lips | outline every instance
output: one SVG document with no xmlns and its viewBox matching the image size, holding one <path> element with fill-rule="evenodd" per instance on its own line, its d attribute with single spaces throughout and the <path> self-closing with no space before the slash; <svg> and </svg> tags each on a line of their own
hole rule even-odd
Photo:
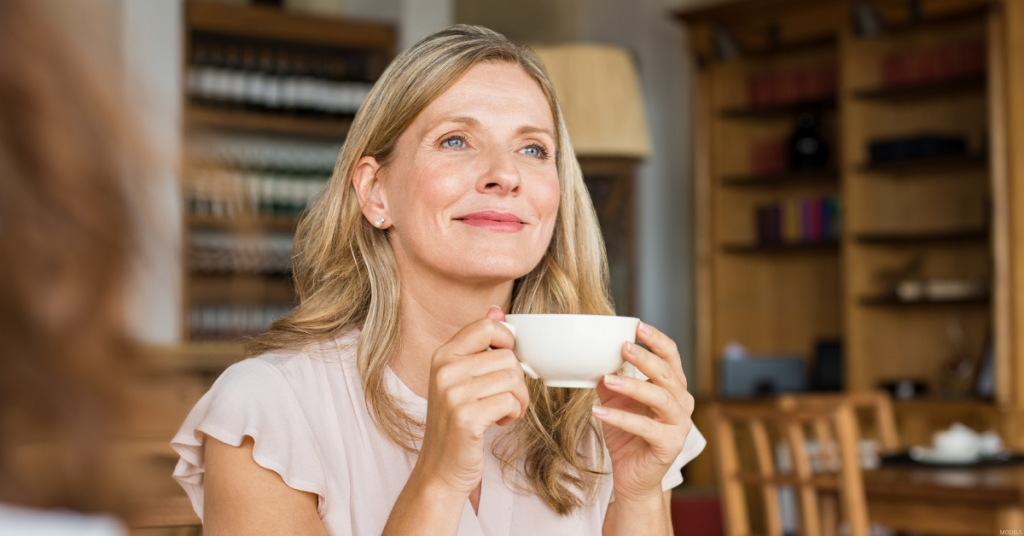
<svg viewBox="0 0 1024 536">
<path fill-rule="evenodd" d="M 527 225 L 519 217 L 511 213 L 492 211 L 481 211 L 454 218 L 455 220 L 467 225 L 479 228 L 500 232 L 517 232 L 523 229 Z"/>
</svg>

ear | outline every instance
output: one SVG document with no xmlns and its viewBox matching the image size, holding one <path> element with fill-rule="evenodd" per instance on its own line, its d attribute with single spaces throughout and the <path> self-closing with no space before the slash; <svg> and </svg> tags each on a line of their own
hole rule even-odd
<svg viewBox="0 0 1024 536">
<path fill-rule="evenodd" d="M 352 175 L 352 180 L 364 217 L 373 224 L 382 218 L 386 219 L 381 228 L 387 227 L 387 218 L 386 205 L 380 183 L 377 174 L 382 167 L 373 156 L 364 156 L 358 160 Z"/>
</svg>

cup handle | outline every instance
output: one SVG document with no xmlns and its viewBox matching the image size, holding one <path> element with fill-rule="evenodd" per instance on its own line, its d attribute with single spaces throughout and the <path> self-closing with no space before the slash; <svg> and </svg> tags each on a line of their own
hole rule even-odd
<svg viewBox="0 0 1024 536">
<path fill-rule="evenodd" d="M 533 379 L 539 379 L 539 376 L 535 370 L 530 366 L 520 361 L 520 365 L 526 374 Z M 499 323 L 501 323 L 512 332 L 514 338 L 516 335 L 516 331 L 515 327 L 511 324 L 503 321 Z"/>
</svg>

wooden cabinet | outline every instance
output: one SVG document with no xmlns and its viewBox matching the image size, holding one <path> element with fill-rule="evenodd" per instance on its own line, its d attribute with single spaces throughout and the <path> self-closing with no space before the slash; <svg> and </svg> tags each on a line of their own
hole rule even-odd
<svg viewBox="0 0 1024 536">
<path fill-rule="evenodd" d="M 843 342 L 845 389 L 862 392 L 899 379 L 915 379 L 928 387 L 928 397 L 896 407 L 918 443 L 943 420 L 922 415 L 980 415 L 975 422 L 1003 430 L 1011 444 L 1024 448 L 1024 440 L 1013 420 L 1024 407 L 1024 348 L 1016 334 L 1024 319 L 1024 246 L 1019 245 L 1024 225 L 1024 151 L 1012 149 L 1024 134 L 1024 67 L 1009 60 L 1024 53 L 1024 6 L 1014 1 L 926 0 L 911 2 L 824 0 L 746 0 L 677 14 L 687 28 L 696 65 L 695 140 L 697 248 L 697 388 L 700 397 L 717 397 L 718 367 L 726 343 L 738 341 L 756 355 L 798 355 L 810 360 L 818 340 L 839 339 Z M 798 113 L 812 113 L 830 154 L 825 166 L 795 171 L 764 158 L 765 147 L 789 143 Z M 760 207 L 800 208 L 798 240 L 766 240 Z M 801 201 L 836 198 L 840 216 L 835 237 L 814 229 L 814 216 Z M 933 157 L 889 159 L 890 141 L 911 139 L 950 146 Z M 993 355 L 996 387 L 991 401 L 972 397 L 975 377 L 988 347 Z M 823 91 L 813 77 L 834 68 L 834 91 Z"/>
</svg>

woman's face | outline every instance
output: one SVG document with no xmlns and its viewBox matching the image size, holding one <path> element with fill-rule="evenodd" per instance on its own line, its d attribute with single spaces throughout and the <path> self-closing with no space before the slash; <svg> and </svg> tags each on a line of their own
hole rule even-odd
<svg viewBox="0 0 1024 536">
<path fill-rule="evenodd" d="M 538 84 L 518 66 L 505 63 L 482 63 L 475 66 L 419 114 L 399 138 L 392 162 L 379 172 L 382 206 L 398 263 L 414 263 L 414 268 L 471 283 L 489 283 L 512 280 L 530 272 L 540 261 L 550 242 L 559 205 L 559 181 L 556 166 L 555 126 L 549 104 Z"/>
</svg>

